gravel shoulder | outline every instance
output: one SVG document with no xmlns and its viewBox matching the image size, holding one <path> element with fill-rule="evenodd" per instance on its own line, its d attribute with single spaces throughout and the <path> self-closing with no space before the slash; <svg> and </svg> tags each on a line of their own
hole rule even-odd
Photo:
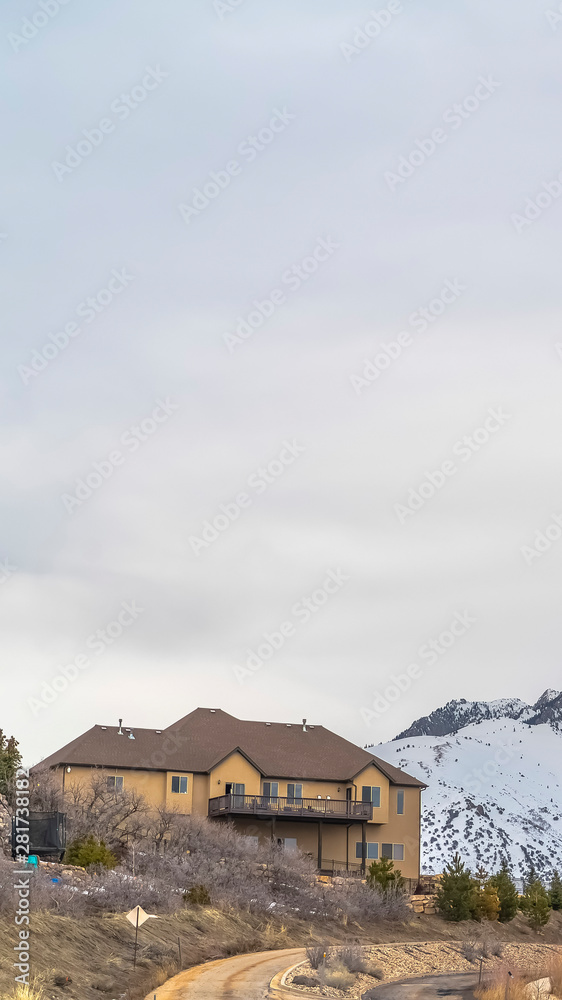
<svg viewBox="0 0 562 1000">
<path fill-rule="evenodd" d="M 431 942 L 382 945 L 367 947 L 364 952 L 367 962 L 378 971 L 377 977 L 363 974 L 358 975 L 353 987 L 345 992 L 326 986 L 306 987 L 292 984 L 296 975 L 315 977 L 314 971 L 306 960 L 288 974 L 285 980 L 286 984 L 308 996 L 318 996 L 356 1000 L 364 993 L 377 987 L 377 997 L 383 998 L 386 991 L 386 984 L 409 979 L 439 975 L 446 973 L 463 974 L 470 979 L 478 975 L 479 963 L 472 962 L 465 958 L 462 952 L 462 941 Z M 502 943 L 501 956 L 492 957 L 486 960 L 483 967 L 484 975 L 490 976 L 494 969 L 506 964 L 513 969 L 520 968 L 541 971 L 548 962 L 554 949 L 560 951 L 561 946 L 539 943 L 528 944 Z"/>
</svg>

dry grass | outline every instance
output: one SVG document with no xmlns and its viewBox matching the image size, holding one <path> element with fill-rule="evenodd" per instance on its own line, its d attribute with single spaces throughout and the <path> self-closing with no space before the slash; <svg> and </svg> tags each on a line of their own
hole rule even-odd
<svg viewBox="0 0 562 1000">
<path fill-rule="evenodd" d="M 1 993 L 0 1000 L 43 1000 L 44 997 L 43 984 L 38 978 L 29 984 L 15 984 L 14 989 L 9 993 Z"/>
<path fill-rule="evenodd" d="M 514 974 L 512 979 L 509 977 L 507 967 L 500 972 L 496 974 L 492 982 L 481 988 L 475 990 L 475 995 L 478 1000 L 506 1000 L 506 995 L 509 1000 L 529 1000 L 525 992 L 525 988 L 529 980 L 519 974 Z"/>
<path fill-rule="evenodd" d="M 562 998 L 562 954 L 557 954 L 552 959 L 546 971 L 546 975 L 550 977 L 551 981 L 552 989 L 553 994 L 558 998 Z"/>
<path fill-rule="evenodd" d="M 328 966 L 321 966 L 318 971 L 318 975 L 321 985 L 345 991 L 351 988 L 355 982 L 356 976 L 351 972 L 341 963 L 335 963 Z"/>
<path fill-rule="evenodd" d="M 474 992 L 478 1000 L 530 1000 L 526 988 L 528 984 L 544 978 L 551 978 L 552 994 L 556 997 L 562 997 L 562 952 L 556 952 L 546 963 L 537 961 L 534 965 L 527 965 L 523 968 L 515 969 L 504 965 L 495 971 L 492 981 Z M 513 977 L 508 976 L 510 970 Z"/>
</svg>

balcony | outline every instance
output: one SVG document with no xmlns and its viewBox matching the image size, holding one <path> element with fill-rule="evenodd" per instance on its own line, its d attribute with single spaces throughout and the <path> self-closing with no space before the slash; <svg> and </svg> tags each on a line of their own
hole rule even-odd
<svg viewBox="0 0 562 1000">
<path fill-rule="evenodd" d="M 264 818 L 295 819 L 319 821 L 324 820 L 331 822 L 365 822 L 372 819 L 372 805 L 368 803 L 334 799 L 273 797 L 258 795 L 227 794 L 209 799 L 209 817 L 247 815 Z"/>
</svg>

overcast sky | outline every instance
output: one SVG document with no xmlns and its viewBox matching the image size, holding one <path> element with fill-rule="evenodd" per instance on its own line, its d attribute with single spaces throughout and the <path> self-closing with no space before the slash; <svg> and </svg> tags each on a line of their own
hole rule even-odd
<svg viewBox="0 0 562 1000">
<path fill-rule="evenodd" d="M 1 17 L 4 105 L 0 254 L 3 266 L 0 599 L 3 671 L 0 726 L 17 736 L 30 764 L 97 723 L 162 728 L 199 706 L 220 707 L 243 718 L 321 723 L 359 743 L 382 742 L 450 698 L 488 699 L 514 694 L 532 702 L 560 677 L 560 642 L 561 480 L 562 356 L 559 306 L 562 144 L 559 128 L 562 39 L 555 2 L 514 0 L 369 4 L 357 1 L 171 0 L 161 7 L 143 0 L 53 1 L 5 0 Z M 394 675 L 405 690 L 380 702 Z"/>
</svg>

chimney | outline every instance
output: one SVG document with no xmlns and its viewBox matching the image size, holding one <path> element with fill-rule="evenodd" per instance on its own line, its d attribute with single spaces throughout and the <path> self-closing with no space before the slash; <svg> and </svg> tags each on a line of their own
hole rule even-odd
<svg viewBox="0 0 562 1000">
<path fill-rule="evenodd" d="M 120 717 L 119 722 L 119 728 L 117 734 L 118 735 L 123 735 L 122 726 L 122 721 L 123 721 Z"/>
<path fill-rule="evenodd" d="M 303 724 L 303 732 L 307 732 L 306 726 L 306 722 L 307 722 L 306 718 L 302 720 Z"/>
</svg>

